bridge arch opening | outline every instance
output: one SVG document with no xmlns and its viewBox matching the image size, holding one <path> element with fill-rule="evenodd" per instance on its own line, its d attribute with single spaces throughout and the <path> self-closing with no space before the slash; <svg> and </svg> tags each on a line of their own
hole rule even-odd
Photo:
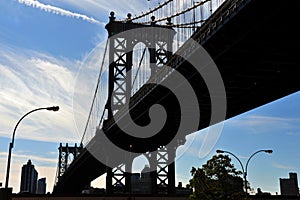
<svg viewBox="0 0 300 200">
<path fill-rule="evenodd" d="M 140 89 L 143 85 L 145 83 L 148 81 L 151 75 L 150 64 L 150 55 L 148 47 L 142 42 L 138 42 L 138 43 L 134 45 L 133 49 L 132 64 L 132 70 L 131 95 L 132 95 Z"/>
<path fill-rule="evenodd" d="M 141 155 L 137 157 L 133 160 L 132 165 L 132 173 L 141 173 L 145 167 L 149 167 L 150 165 L 150 164 L 147 158 L 145 157 L 147 156 Z"/>
<path fill-rule="evenodd" d="M 149 162 L 145 155 L 140 155 L 133 160 L 132 165 L 131 184 L 131 189 L 130 189 L 132 193 L 150 194 L 152 191 L 152 180 L 150 171 Z"/>
<path fill-rule="evenodd" d="M 68 156 L 68 166 L 66 167 L 70 167 L 69 166 L 72 162 L 73 161 L 75 156 L 74 155 L 73 153 L 69 153 Z"/>
</svg>

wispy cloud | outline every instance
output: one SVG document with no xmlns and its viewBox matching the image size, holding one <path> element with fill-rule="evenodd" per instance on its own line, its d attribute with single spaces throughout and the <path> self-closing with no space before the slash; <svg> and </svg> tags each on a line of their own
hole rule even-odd
<svg viewBox="0 0 300 200">
<path fill-rule="evenodd" d="M 0 107 L 1 111 L 0 115 L 2 120 L 0 122 L 0 135 L 10 137 L 10 133 L 18 119 L 24 114 L 34 108 L 48 106 L 57 105 L 61 108 L 59 112 L 55 112 L 40 111 L 39 114 L 31 114 L 21 125 L 23 134 L 18 135 L 18 138 L 57 142 L 61 141 L 78 142 L 74 127 L 73 116 L 72 98 L 76 72 L 77 72 L 76 63 L 70 61 L 58 60 L 50 56 L 44 55 L 33 51 L 15 48 L 0 45 L 0 58 L 1 62 L 0 67 Z M 56 133 L 54 137 L 52 133 Z"/>
<path fill-rule="evenodd" d="M 300 132 L 300 125 L 299 127 L 300 120 L 299 118 L 281 117 L 273 116 L 253 115 L 247 115 L 243 117 L 238 117 L 231 119 L 226 122 L 226 124 L 230 126 L 247 128 L 251 130 L 255 133 L 262 132 L 267 132 L 265 133 L 273 132 L 270 130 L 274 130 L 284 132 L 289 135 L 290 134 L 290 130 L 294 130 L 299 129 Z"/>
<path fill-rule="evenodd" d="M 38 113 L 34 113 L 24 119 L 18 128 L 16 135 L 18 139 L 24 139 L 57 143 L 61 142 L 76 143 L 80 142 L 82 131 L 84 127 L 95 89 L 94 86 L 97 81 L 100 63 L 99 56 L 104 49 L 101 45 L 85 57 L 84 61 L 70 60 L 63 58 L 55 58 L 49 55 L 26 49 L 0 44 L 0 119 L 0 136 L 5 137 L 11 137 L 11 132 L 19 118 L 27 112 L 35 108 L 45 106 L 60 105 L 60 112 L 53 112 L 41 111 Z M 47 152 L 45 156 L 35 155 L 27 149 L 22 149 L 21 152 L 15 152 L 13 156 L 12 176 L 10 183 L 14 188 L 18 189 L 20 180 L 20 168 L 29 158 L 33 160 L 38 169 L 40 177 L 46 176 L 48 191 L 52 190 L 57 164 L 56 152 Z M 6 152 L 0 152 L 0 163 L 6 163 Z M 0 165 L 0 180 L 4 180 L 4 165 Z"/>
<path fill-rule="evenodd" d="M 276 168 L 280 169 L 293 170 L 298 170 L 299 168 L 298 167 L 286 165 L 278 163 L 274 163 L 273 166 Z"/>
<path fill-rule="evenodd" d="M 19 3 L 24 4 L 31 7 L 40 9 L 41 10 L 55 14 L 59 14 L 58 15 L 70 17 L 83 20 L 92 23 L 98 24 L 100 22 L 95 19 L 82 14 L 72 12 L 64 9 L 47 4 L 47 5 L 40 2 L 36 0 L 18 0 Z"/>
<path fill-rule="evenodd" d="M 243 118 L 229 120 L 228 123 L 237 125 L 238 124 L 242 126 L 245 125 L 249 126 L 266 125 L 266 124 L 269 125 L 274 124 L 287 125 L 291 122 L 300 121 L 300 119 L 290 118 L 279 117 L 271 116 L 254 115 L 250 115 Z"/>
<path fill-rule="evenodd" d="M 188 135 L 186 138 L 186 142 L 184 146 L 180 146 L 177 151 L 177 157 L 176 155 L 177 160 L 181 156 L 183 155 L 196 156 L 200 159 L 202 159 L 211 154 L 222 132 L 224 123 L 222 122 L 200 131 L 198 131 Z"/>
<path fill-rule="evenodd" d="M 39 156 L 35 156 L 28 154 L 14 154 L 13 152 L 12 157 L 13 157 L 15 162 L 22 161 L 25 159 L 26 160 L 28 159 L 35 160 L 35 162 L 39 163 L 40 166 L 41 164 L 45 166 L 51 165 L 55 164 L 56 165 L 58 161 L 56 160 L 58 159 L 47 158 Z M 0 158 L 3 157 L 5 157 L 6 159 L 7 153 L 8 152 L 0 152 Z"/>
<path fill-rule="evenodd" d="M 300 131 L 296 132 L 292 131 L 288 131 L 286 134 L 290 136 L 300 136 Z"/>
<path fill-rule="evenodd" d="M 105 44 L 100 44 L 81 61 L 75 60 L 73 61 L 62 58 L 58 59 L 48 55 L 29 50 L 6 46 L 0 44 L 0 114 L 2 120 L 0 122 L 0 136 L 11 137 L 11 131 L 15 125 L 16 121 L 25 113 L 37 107 L 57 105 L 61 108 L 59 112 L 53 112 L 41 111 L 37 114 L 33 114 L 21 123 L 23 134 L 18 135 L 18 138 L 30 139 L 40 141 L 63 142 L 79 142 L 85 126 L 93 97 L 101 64 L 101 58 L 103 54 Z M 103 91 L 102 105 L 105 103 L 107 91 Z M 104 84 L 103 90 L 106 88 Z"/>
<path fill-rule="evenodd" d="M 140 15 L 142 11 L 143 12 L 144 12 L 148 11 L 150 7 L 151 8 L 158 6 L 158 3 L 163 1 L 161 0 L 142 1 L 138 0 L 115 0 L 105 1 L 93 0 L 83 1 L 65 0 L 64 3 L 68 3 L 68 4 L 76 7 L 82 10 L 86 10 L 90 13 L 96 16 L 98 16 L 102 14 L 101 18 L 106 17 L 104 18 L 108 20 L 109 14 L 113 10 L 116 14 L 117 19 L 125 19 L 128 13 L 132 13 L 133 17 L 135 15 Z"/>
</svg>

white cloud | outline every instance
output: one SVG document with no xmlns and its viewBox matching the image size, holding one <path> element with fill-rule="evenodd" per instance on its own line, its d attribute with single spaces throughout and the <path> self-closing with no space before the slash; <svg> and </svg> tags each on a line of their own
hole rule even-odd
<svg viewBox="0 0 300 200">
<path fill-rule="evenodd" d="M 98 21 L 91 17 L 81 14 L 72 12 L 61 8 L 50 5 L 47 5 L 40 2 L 36 0 L 18 0 L 19 3 L 24 4 L 31 7 L 40 9 L 41 10 L 55 14 L 57 14 L 62 16 L 73 17 L 71 18 L 81 19 L 85 21 L 87 21 L 91 23 L 99 23 Z"/>
<path fill-rule="evenodd" d="M 8 46 L 0 43 L 0 115 L 2 120 L 0 122 L 0 136 L 10 137 L 12 130 L 19 118 L 27 112 L 37 107 L 45 106 L 60 105 L 60 111 L 56 113 L 43 111 L 31 115 L 22 121 L 20 125 L 24 133 L 20 134 L 17 132 L 19 138 L 56 142 L 60 141 L 73 142 L 79 142 L 85 125 L 90 107 L 99 70 L 101 63 L 101 54 L 105 47 L 100 46 L 91 52 L 87 54 L 85 60 L 68 60 L 64 58 L 54 58 L 53 56 L 26 49 L 22 49 L 14 46 Z M 31 0 L 25 2 L 35 2 L 35 4 L 40 5 L 38 1 Z"/>
<path fill-rule="evenodd" d="M 73 101 L 73 108 L 75 124 L 77 129 L 79 133 L 83 133 L 84 129 L 90 109 L 96 88 L 96 86 L 100 70 L 101 70 L 103 56 L 105 47 L 105 42 L 98 45 L 83 59 L 82 64 L 77 74 L 76 79 L 74 86 Z M 108 68 L 108 58 L 106 54 L 106 60 L 103 65 L 102 74 L 104 74 L 101 79 L 101 84 L 98 92 L 97 93 L 97 100 L 94 102 L 98 105 L 94 107 L 97 109 L 92 118 L 96 119 L 94 124 L 91 124 L 93 131 L 92 135 L 94 134 L 95 128 L 99 123 L 99 118 L 102 114 L 103 109 L 107 99 L 107 82 L 105 82 Z"/>
<path fill-rule="evenodd" d="M 286 165 L 278 163 L 274 163 L 273 166 L 276 168 L 280 169 L 293 170 L 298 170 L 299 168 L 298 167 Z"/>
<path fill-rule="evenodd" d="M 286 130 L 286 134 L 288 134 L 289 133 L 291 129 L 298 129 L 300 128 L 298 125 L 300 121 L 300 119 L 299 118 L 279 117 L 273 116 L 253 115 L 247 115 L 243 117 L 237 117 L 226 121 L 226 124 L 229 125 L 236 127 L 240 127 L 247 128 L 251 130 L 256 133 L 259 132 L 266 132 L 270 133 L 271 131 L 269 130 Z"/>
<path fill-rule="evenodd" d="M 33 58 L 28 61 L 33 65 L 31 66 L 36 66 L 36 71 L 39 71 L 39 73 L 43 74 L 48 78 L 49 82 L 55 83 L 61 87 L 61 88 L 67 92 L 72 92 L 73 90 L 74 80 L 74 76 L 72 72 L 65 67 L 54 63 L 50 61 L 39 59 L 41 58 Z M 52 88 L 56 88 L 55 86 Z"/>
<path fill-rule="evenodd" d="M 179 159 L 182 155 L 189 156 L 198 157 L 198 160 L 203 159 L 211 154 L 222 132 L 224 123 L 222 122 L 205 129 L 196 132 L 188 135 L 186 137 L 186 143 L 178 148 L 176 154 L 177 154 L 176 159 Z"/>
<path fill-rule="evenodd" d="M 32 160 L 36 160 L 34 161 L 45 166 L 50 165 L 57 164 L 57 159 L 41 157 L 39 156 L 35 156 L 28 154 L 24 154 L 24 152 L 21 153 L 23 154 L 17 154 L 13 153 L 12 156 L 16 162 L 20 161 L 27 160 L 29 157 Z M 5 157 L 6 159 L 7 155 L 7 152 L 0 152 L 0 157 Z"/>
<path fill-rule="evenodd" d="M 92 98 L 95 91 L 95 86 L 101 63 L 101 52 L 103 52 L 103 46 L 99 46 L 95 50 L 88 54 L 83 61 L 71 61 L 63 58 L 57 59 L 51 56 L 26 49 L 22 49 L 14 46 L 4 46 L 0 42 L 0 136 L 10 138 L 14 127 L 21 116 L 33 109 L 46 106 L 59 105 L 61 109 L 57 112 L 51 112 L 43 110 L 38 113 L 33 113 L 26 117 L 18 127 L 16 134 L 16 139 L 24 139 L 57 143 L 61 142 L 76 143 L 80 142 L 81 137 L 83 130 L 91 104 Z M 21 152 L 14 153 L 13 158 L 10 184 L 14 187 L 14 192 L 18 192 L 19 188 L 20 174 L 20 167 L 30 158 L 34 161 L 41 176 L 47 176 L 47 186 L 49 192 L 53 187 L 57 164 L 57 159 L 52 159 L 56 152 L 50 152 L 41 157 L 32 155 L 32 152 L 21 149 Z M 6 163 L 6 153 L 0 153 L 0 163 Z M 1 165 L 0 172 L 0 179 L 4 181 L 4 168 L 6 167 Z M 78 132 L 75 131 L 77 126 Z"/>
<path fill-rule="evenodd" d="M 4 46 L 0 46 L 0 58 L 1 62 L 0 67 L 0 111 L 1 121 L 0 136 L 10 137 L 16 122 L 27 112 L 38 107 L 60 105 L 60 112 L 39 111 L 39 113 L 34 113 L 24 119 L 18 128 L 22 128 L 22 134 L 17 134 L 19 138 L 47 141 L 60 142 L 58 141 L 78 142 L 78 137 L 75 133 L 73 118 L 72 98 L 76 72 L 78 68 L 76 68 L 76 63 L 68 61 L 58 60 L 51 57 L 27 50 L 15 48 L 11 48 Z"/>
<path fill-rule="evenodd" d="M 132 13 L 134 17 L 134 15 L 140 15 L 142 11 L 143 12 L 148 11 L 150 7 L 151 8 L 158 6 L 158 3 L 163 1 L 155 0 L 148 1 L 132 0 L 109 0 L 111 1 L 95 0 L 77 1 L 71 0 L 65 0 L 64 3 L 68 3 L 69 5 L 74 6 L 82 10 L 86 10 L 87 11 L 92 15 L 97 16 L 102 15 L 101 18 L 105 18 L 108 22 L 109 13 L 113 10 L 116 14 L 117 19 L 125 19 L 128 13 Z"/>
</svg>

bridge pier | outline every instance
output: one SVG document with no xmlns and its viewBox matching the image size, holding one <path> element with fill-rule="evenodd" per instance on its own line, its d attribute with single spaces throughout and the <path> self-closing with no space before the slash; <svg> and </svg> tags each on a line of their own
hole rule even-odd
<svg viewBox="0 0 300 200">
<path fill-rule="evenodd" d="M 174 148 L 166 148 L 165 146 L 160 146 L 154 153 L 150 153 L 146 155 L 150 163 L 150 167 L 151 171 L 152 185 L 152 193 L 155 194 L 161 194 L 166 193 L 170 195 L 174 194 L 176 193 L 175 188 L 175 161 L 176 149 Z"/>
<path fill-rule="evenodd" d="M 176 193 L 175 188 L 175 160 L 176 148 L 167 148 L 162 146 L 156 151 L 144 154 L 148 160 L 150 164 L 149 168 L 140 175 L 147 174 L 151 177 L 151 181 L 149 185 L 151 187 L 151 191 L 148 191 L 152 194 L 164 194 L 173 195 Z M 132 194 L 136 192 L 133 189 L 132 175 L 131 171 L 133 159 L 131 159 L 126 161 L 126 164 L 123 164 L 113 169 L 111 168 L 107 168 L 106 185 L 106 193 L 109 194 L 119 193 Z M 140 192 L 143 194 L 143 191 Z"/>
</svg>

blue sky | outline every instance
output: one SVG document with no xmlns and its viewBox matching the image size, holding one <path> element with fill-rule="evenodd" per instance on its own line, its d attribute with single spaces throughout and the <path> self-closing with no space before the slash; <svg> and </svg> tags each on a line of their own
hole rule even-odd
<svg viewBox="0 0 300 200">
<path fill-rule="evenodd" d="M 39 173 L 39 177 L 47 177 L 47 191 L 52 191 L 57 165 L 57 149 L 61 141 L 73 143 L 80 141 L 89 108 L 91 97 L 96 80 L 103 49 L 107 35 L 104 27 L 107 22 L 110 11 L 114 10 L 118 18 L 124 18 L 128 12 L 137 14 L 156 5 L 160 1 L 122 0 L 114 0 L 106 1 L 98 0 L 80 1 L 66 0 L 62 1 L 48 0 L 0 0 L 0 7 L 0 162 L 0 180 L 4 185 L 8 145 L 14 127 L 19 118 L 27 112 L 37 107 L 58 105 L 62 108 L 56 113 L 44 111 L 34 113 L 24 119 L 18 128 L 13 153 L 10 186 L 14 187 L 14 192 L 19 192 L 19 187 L 21 166 L 31 159 Z M 256 189 L 260 187 L 264 191 L 279 192 L 279 178 L 288 177 L 289 172 L 300 172 L 300 159 L 298 155 L 300 143 L 300 92 L 287 97 L 226 121 L 221 134 L 212 150 L 206 155 L 199 151 L 203 143 L 208 142 L 204 131 L 189 136 L 187 144 L 177 150 L 183 153 L 177 161 L 177 182 L 182 181 L 185 185 L 190 178 L 190 170 L 192 166 L 201 166 L 214 154 L 216 149 L 224 149 L 235 153 L 245 163 L 248 157 L 254 152 L 259 149 L 269 148 L 274 150 L 273 155 L 259 154 L 249 163 L 248 179 L 252 187 Z M 137 171 L 144 164 L 142 158 L 135 161 L 134 166 Z M 239 164 L 233 159 L 235 166 L 240 169 Z"/>
</svg>

